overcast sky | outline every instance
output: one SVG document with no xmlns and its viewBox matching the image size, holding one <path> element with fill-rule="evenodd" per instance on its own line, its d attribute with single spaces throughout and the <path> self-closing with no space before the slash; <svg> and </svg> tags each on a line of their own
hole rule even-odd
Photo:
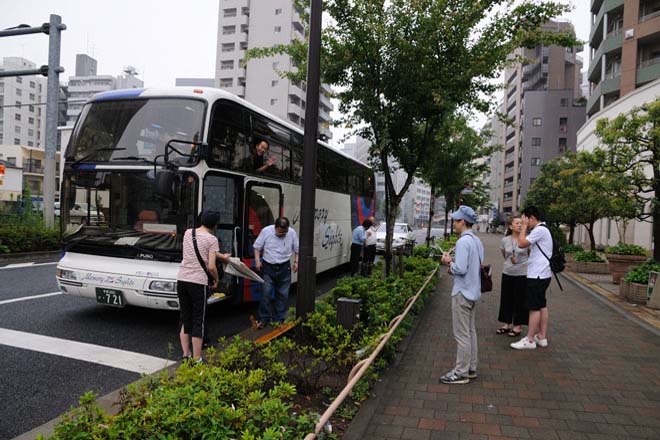
<svg viewBox="0 0 660 440">
<path fill-rule="evenodd" d="M 49 14 L 59 14 L 67 27 L 62 38 L 61 65 L 66 69 L 60 79 L 65 80 L 75 73 L 75 54 L 86 53 L 98 60 L 98 74 L 119 75 L 126 65 L 134 66 L 147 87 L 172 87 L 177 77 L 214 77 L 215 67 L 219 0 L 113 0 L 109 1 L 91 0 L 0 0 L 0 29 L 26 24 L 36 26 L 49 21 Z M 0 56 L 21 56 L 34 62 L 38 65 L 47 64 L 48 38 L 43 33 L 25 36 L 0 38 Z M 564 17 L 574 23 L 578 38 L 586 42 L 589 34 L 589 0 L 574 0 L 575 10 Z"/>
</svg>

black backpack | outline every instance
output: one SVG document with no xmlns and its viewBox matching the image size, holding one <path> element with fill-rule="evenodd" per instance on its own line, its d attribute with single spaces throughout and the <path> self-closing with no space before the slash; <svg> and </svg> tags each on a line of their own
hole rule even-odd
<svg viewBox="0 0 660 440">
<path fill-rule="evenodd" d="M 559 241 L 553 237 L 549 227 L 545 224 L 539 224 L 539 226 L 543 226 L 551 233 L 552 245 L 552 255 L 549 257 L 544 253 L 538 242 L 536 244 L 538 248 L 544 256 L 549 262 L 550 268 L 554 275 L 561 290 L 563 291 L 562 287 L 557 276 L 557 273 L 561 273 L 565 268 L 566 264 L 565 255 L 562 247 Z"/>
</svg>

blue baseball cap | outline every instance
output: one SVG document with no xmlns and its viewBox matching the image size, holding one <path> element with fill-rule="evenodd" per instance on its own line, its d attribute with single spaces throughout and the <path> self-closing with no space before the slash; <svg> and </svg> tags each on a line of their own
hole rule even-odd
<svg viewBox="0 0 660 440">
<path fill-rule="evenodd" d="M 461 205 L 451 216 L 453 220 L 464 220 L 469 223 L 473 224 L 477 223 L 478 218 L 474 210 L 470 207 L 465 205 Z"/>
</svg>

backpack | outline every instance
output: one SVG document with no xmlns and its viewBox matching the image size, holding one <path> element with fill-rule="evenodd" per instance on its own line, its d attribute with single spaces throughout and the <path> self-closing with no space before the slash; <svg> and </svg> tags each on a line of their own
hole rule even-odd
<svg viewBox="0 0 660 440">
<path fill-rule="evenodd" d="M 566 264 L 565 255 L 562 247 L 558 240 L 553 237 L 549 227 L 545 224 L 539 224 L 539 226 L 543 226 L 551 233 L 552 245 L 552 254 L 549 258 L 543 251 L 538 242 L 536 244 L 538 248 L 544 256 L 549 262 L 551 271 L 552 271 L 559 286 L 561 291 L 564 291 L 558 279 L 557 274 L 562 272 L 565 268 Z"/>
</svg>

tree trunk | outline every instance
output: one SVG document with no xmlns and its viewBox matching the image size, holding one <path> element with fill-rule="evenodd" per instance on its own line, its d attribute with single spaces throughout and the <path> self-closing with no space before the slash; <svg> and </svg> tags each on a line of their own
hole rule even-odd
<svg viewBox="0 0 660 440">
<path fill-rule="evenodd" d="M 590 242 L 590 250 L 595 252 L 596 248 L 595 239 L 593 231 L 594 226 L 594 222 L 585 225 L 588 231 Z"/>
<path fill-rule="evenodd" d="M 660 262 L 660 169 L 656 166 L 654 169 L 654 189 L 655 201 L 653 209 L 653 219 L 652 217 L 653 224 L 652 228 L 653 232 L 653 260 Z M 660 163 L 658 162 L 657 153 L 653 156 L 657 159 L 653 162 L 656 164 Z"/>
<path fill-rule="evenodd" d="M 431 236 L 432 222 L 434 214 L 435 195 L 434 197 L 435 190 L 434 186 L 431 186 L 431 191 L 429 211 L 429 219 L 427 228 L 426 245 L 430 247 L 431 241 Z"/>
<path fill-rule="evenodd" d="M 443 239 L 446 239 L 448 236 L 447 230 L 448 224 L 448 208 L 445 204 L 445 222 L 443 235 Z"/>
<path fill-rule="evenodd" d="M 570 223 L 569 228 L 569 233 L 568 244 L 574 244 L 574 243 L 575 223 Z"/>
</svg>

